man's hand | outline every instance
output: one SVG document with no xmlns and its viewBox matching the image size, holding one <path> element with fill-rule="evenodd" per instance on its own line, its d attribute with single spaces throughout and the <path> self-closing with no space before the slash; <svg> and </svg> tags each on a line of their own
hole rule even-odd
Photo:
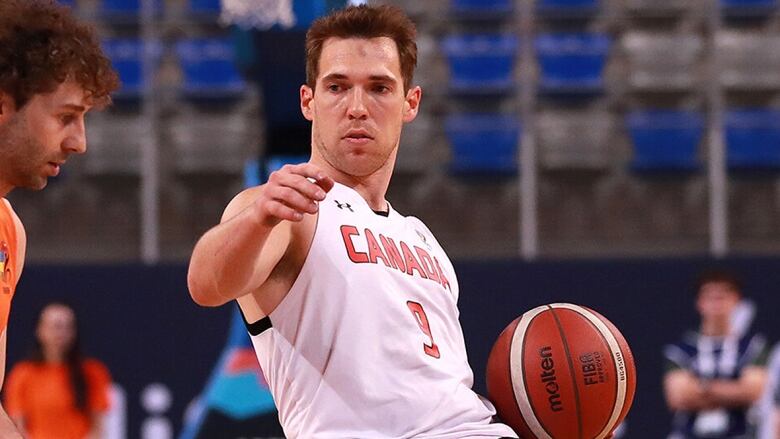
<svg viewBox="0 0 780 439">
<path fill-rule="evenodd" d="M 315 214 L 318 210 L 317 202 L 324 200 L 327 192 L 331 190 L 334 185 L 334 181 L 316 166 L 308 163 L 294 165 L 286 165 L 279 170 L 271 174 L 266 184 L 262 187 L 262 191 L 252 206 L 258 223 L 270 228 L 275 226 L 283 220 L 298 222 L 302 220 L 304 214 Z"/>
<path fill-rule="evenodd" d="M 190 294 L 194 301 L 203 306 L 218 306 L 245 295 L 261 286 L 284 256 L 295 235 L 292 225 L 303 220 L 305 214 L 315 214 L 318 210 L 318 202 L 324 200 L 327 192 L 333 188 L 335 182 L 315 165 L 305 163 L 297 165 L 288 165 L 271 174 L 268 183 L 242 191 L 229 203 L 222 216 L 221 223 L 208 231 L 200 238 L 193 251 L 187 277 Z"/>
</svg>

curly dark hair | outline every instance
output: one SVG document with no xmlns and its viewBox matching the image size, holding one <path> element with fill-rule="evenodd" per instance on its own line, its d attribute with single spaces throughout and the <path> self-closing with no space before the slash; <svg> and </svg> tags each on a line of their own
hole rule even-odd
<svg viewBox="0 0 780 439">
<path fill-rule="evenodd" d="M 342 38 L 364 38 L 389 37 L 395 41 L 399 55 L 401 71 L 403 78 L 405 92 L 410 89 L 417 61 L 416 28 L 414 24 L 404 12 L 399 7 L 388 5 L 373 6 L 362 5 L 347 7 L 315 20 L 308 31 L 306 38 L 306 62 L 307 84 L 314 90 L 319 72 L 319 62 L 322 49 L 326 40 L 331 37 Z"/>
<path fill-rule="evenodd" d="M 0 89 L 14 98 L 16 107 L 21 109 L 33 95 L 53 92 L 64 80 L 73 79 L 84 89 L 88 103 L 98 107 L 104 107 L 110 103 L 110 94 L 119 87 L 119 79 L 109 60 L 103 52 L 92 28 L 88 25 L 79 23 L 73 16 L 69 8 L 57 4 L 51 0 L 1 0 L 0 5 Z"/>
</svg>

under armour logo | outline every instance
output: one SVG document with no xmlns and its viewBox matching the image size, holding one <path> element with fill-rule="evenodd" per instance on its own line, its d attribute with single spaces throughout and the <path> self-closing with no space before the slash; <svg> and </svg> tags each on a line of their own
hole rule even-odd
<svg viewBox="0 0 780 439">
<path fill-rule="evenodd" d="M 334 201 L 339 209 L 343 209 L 345 208 L 349 210 L 350 212 L 354 212 L 354 211 L 349 203 L 341 203 L 337 200 L 334 200 Z"/>
</svg>

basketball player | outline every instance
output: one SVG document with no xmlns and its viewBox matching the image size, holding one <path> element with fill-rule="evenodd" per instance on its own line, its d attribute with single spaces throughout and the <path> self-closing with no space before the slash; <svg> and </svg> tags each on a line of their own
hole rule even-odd
<svg viewBox="0 0 780 439">
<path fill-rule="evenodd" d="M 485 438 L 518 437 L 509 427 L 493 421 L 494 407 L 471 390 L 473 378 L 467 359 L 457 306 L 459 290 L 452 264 L 427 227 L 418 219 L 401 215 L 384 199 L 397 156 L 402 125 L 416 119 L 422 91 L 411 83 L 416 60 L 415 27 L 399 8 L 387 6 L 356 6 L 337 11 L 314 22 L 307 35 L 307 83 L 299 89 L 302 115 L 312 122 L 311 157 L 309 163 L 289 165 L 271 175 L 267 184 L 243 191 L 226 207 L 221 224 L 204 234 L 193 251 L 188 277 L 191 296 L 200 305 L 215 306 L 237 299 L 246 321 L 257 355 L 272 392 L 287 438 Z"/>
<path fill-rule="evenodd" d="M 698 283 L 696 307 L 701 319 L 700 332 L 687 334 L 681 342 L 664 348 L 669 369 L 664 378 L 664 390 L 668 406 L 675 412 L 671 438 L 741 438 L 754 437 L 747 415 L 748 410 L 761 396 L 767 381 L 766 369 L 767 347 L 764 337 L 746 330 L 742 332 L 735 330 L 732 318 L 742 296 L 738 280 L 728 272 L 714 271 L 703 274 Z"/>
<path fill-rule="evenodd" d="M 118 80 L 90 28 L 75 21 L 69 10 L 50 1 L 38 0 L 1 0 L 0 5 L 0 386 L 4 376 L 6 349 L 6 330 L 11 302 L 23 266 L 26 246 L 26 235 L 22 224 L 4 197 L 14 188 L 21 187 L 38 190 L 46 186 L 48 178 L 55 176 L 71 154 L 82 154 L 85 150 L 84 114 L 93 107 L 108 104 L 110 92 L 117 88 Z M 0 406 L 0 438 L 22 438 Z"/>
</svg>

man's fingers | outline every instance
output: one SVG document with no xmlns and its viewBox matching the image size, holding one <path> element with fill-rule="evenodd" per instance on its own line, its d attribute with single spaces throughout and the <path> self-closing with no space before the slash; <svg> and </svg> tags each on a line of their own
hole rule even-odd
<svg viewBox="0 0 780 439">
<path fill-rule="evenodd" d="M 278 187 L 274 187 L 269 194 L 273 200 L 279 201 L 288 206 L 304 213 L 316 213 L 318 208 L 315 202 L 311 199 L 305 196 L 298 191 L 289 187 L 282 186 Z"/>
<path fill-rule="evenodd" d="M 334 185 L 334 180 L 326 174 L 317 166 L 310 163 L 301 163 L 303 164 L 291 165 L 287 165 L 281 170 L 313 179 L 317 185 L 321 187 L 325 192 L 329 192 Z"/>
<path fill-rule="evenodd" d="M 296 190 L 304 196 L 314 201 L 322 201 L 325 197 L 326 193 L 321 187 L 309 180 L 309 179 L 297 174 L 291 173 L 281 173 L 277 176 L 275 176 L 275 181 L 278 185 L 292 188 Z"/>
<path fill-rule="evenodd" d="M 333 188 L 335 182 L 332 178 L 328 176 L 323 173 L 317 178 L 315 178 L 315 183 L 320 187 L 327 193 Z"/>
<path fill-rule="evenodd" d="M 265 200 L 262 204 L 267 215 L 281 220 L 300 221 L 304 214 L 315 214 L 319 211 L 317 202 L 324 200 L 327 192 L 331 190 L 336 182 L 328 176 L 318 167 L 309 163 L 303 163 L 295 165 L 285 165 L 278 171 L 272 173 L 265 188 Z"/>
<path fill-rule="evenodd" d="M 276 200 L 273 200 L 268 203 L 267 210 L 270 215 L 274 218 L 281 220 L 286 220 L 296 222 L 301 221 L 303 217 L 303 213 L 299 211 L 288 206 L 281 202 Z"/>
</svg>

